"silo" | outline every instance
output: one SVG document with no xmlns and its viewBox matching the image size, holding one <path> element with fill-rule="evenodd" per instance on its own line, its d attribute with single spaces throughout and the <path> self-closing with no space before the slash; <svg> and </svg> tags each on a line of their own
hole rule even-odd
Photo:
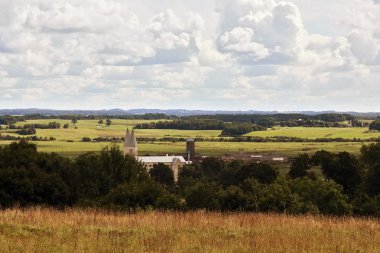
<svg viewBox="0 0 380 253">
<path fill-rule="evenodd" d="M 191 138 L 189 138 L 186 142 L 186 152 L 188 161 L 192 161 L 194 159 L 195 155 L 195 140 Z"/>
</svg>

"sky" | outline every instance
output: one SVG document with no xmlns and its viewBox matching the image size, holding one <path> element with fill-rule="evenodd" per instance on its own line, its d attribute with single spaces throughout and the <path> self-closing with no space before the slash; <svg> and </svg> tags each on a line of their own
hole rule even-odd
<svg viewBox="0 0 380 253">
<path fill-rule="evenodd" d="M 176 109 L 237 110 L 320 111 L 326 110 L 347 111 L 380 111 L 380 0 L 197 0 L 6 0 L 0 0 L 0 108 L 101 109 L 119 108 L 124 109 L 143 108 Z"/>
</svg>

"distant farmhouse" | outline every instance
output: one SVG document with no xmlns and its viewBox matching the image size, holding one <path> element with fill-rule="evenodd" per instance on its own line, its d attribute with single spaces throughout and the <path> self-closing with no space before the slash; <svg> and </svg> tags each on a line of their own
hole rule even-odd
<svg viewBox="0 0 380 253">
<path fill-rule="evenodd" d="M 155 164 L 161 163 L 169 166 L 169 167 L 173 172 L 175 181 L 179 180 L 178 179 L 178 175 L 180 168 L 187 164 L 191 164 L 193 162 L 200 162 L 204 157 L 200 156 L 196 156 L 195 147 L 195 140 L 190 138 L 186 142 L 186 150 L 187 160 L 183 156 L 177 155 L 155 156 L 138 156 L 138 146 L 134 130 L 130 132 L 128 128 L 125 136 L 124 145 L 124 155 L 129 155 L 134 157 L 145 165 L 148 171 L 152 169 Z M 225 162 L 231 162 L 235 160 L 239 160 L 248 163 L 261 163 L 263 162 L 275 164 L 287 163 L 289 158 L 282 156 L 266 154 L 251 154 L 243 152 L 239 152 L 238 154 L 225 154 L 217 158 Z"/>
<path fill-rule="evenodd" d="M 133 129 L 130 133 L 129 129 L 128 129 L 125 136 L 124 145 L 124 155 L 129 155 L 135 157 L 139 161 L 145 164 L 148 171 L 153 168 L 153 165 L 161 163 L 169 166 L 169 167 L 173 172 L 176 182 L 178 178 L 179 169 L 185 165 L 191 163 L 190 158 L 191 152 L 195 152 L 194 140 L 189 139 L 188 143 L 192 142 L 192 144 L 187 144 L 188 147 L 191 148 L 191 151 L 188 151 L 188 160 L 187 162 L 183 156 L 168 156 L 170 155 L 162 156 L 138 156 L 138 147 L 134 131 Z"/>
</svg>

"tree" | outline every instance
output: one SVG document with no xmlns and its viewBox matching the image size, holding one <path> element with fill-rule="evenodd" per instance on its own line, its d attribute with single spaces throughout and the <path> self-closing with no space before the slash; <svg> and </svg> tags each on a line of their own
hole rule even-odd
<svg viewBox="0 0 380 253">
<path fill-rule="evenodd" d="M 303 208 L 305 212 L 318 213 L 328 215 L 344 215 L 351 214 L 352 207 L 349 203 L 349 199 L 343 192 L 342 187 L 333 181 L 329 180 L 326 181 L 322 180 L 312 180 L 305 178 L 297 178 L 297 179 L 289 181 L 289 186 L 293 194 L 297 194 L 302 199 L 304 204 Z"/>
<path fill-rule="evenodd" d="M 199 181 L 192 186 L 187 193 L 186 200 L 187 206 L 191 209 L 197 209 L 216 210 L 220 210 L 220 202 L 222 195 L 222 190 L 220 186 L 214 182 L 205 181 Z"/>
<path fill-rule="evenodd" d="M 154 164 L 153 167 L 149 172 L 150 175 L 153 179 L 155 181 L 158 183 L 159 183 L 168 187 L 170 187 L 174 185 L 174 174 L 172 170 L 171 170 L 169 166 L 162 163 L 158 163 L 160 164 Z"/>
<path fill-rule="evenodd" d="M 99 125 L 102 125 L 104 123 L 103 119 L 100 119 L 98 122 Z"/>
<path fill-rule="evenodd" d="M 253 163 L 252 164 L 241 167 L 237 173 L 236 174 L 238 183 L 241 183 L 250 178 L 252 179 L 256 179 L 259 183 L 266 184 L 270 184 L 274 182 L 279 174 L 279 173 L 278 169 L 268 164 L 260 163 L 261 164 Z"/>
<path fill-rule="evenodd" d="M 71 120 L 72 123 L 75 127 L 78 121 L 76 117 L 73 117 Z"/>
<path fill-rule="evenodd" d="M 109 119 L 106 120 L 106 125 L 109 126 L 111 125 L 112 121 Z"/>
<path fill-rule="evenodd" d="M 375 120 L 377 121 L 373 121 L 369 126 L 369 130 L 375 130 L 380 131 L 380 120 Z"/>
<path fill-rule="evenodd" d="M 380 142 L 366 146 L 361 147 L 361 160 L 364 165 L 366 170 L 368 171 L 365 177 L 364 182 L 365 190 L 368 195 L 372 197 L 373 196 L 380 195 Z"/>
<path fill-rule="evenodd" d="M 221 203 L 222 210 L 227 211 L 245 211 L 248 205 L 248 200 L 247 196 L 243 191 L 242 189 L 237 186 L 230 186 L 226 189 L 225 193 L 222 198 Z"/>
<path fill-rule="evenodd" d="M 203 174 L 211 179 L 216 180 L 218 179 L 222 170 L 225 166 L 225 163 L 221 160 L 217 158 L 213 158 L 209 157 L 202 160 L 201 166 Z"/>
<path fill-rule="evenodd" d="M 66 122 L 63 126 L 64 130 L 65 129 L 69 128 L 69 124 L 67 123 Z"/>
<path fill-rule="evenodd" d="M 341 152 L 337 154 L 333 154 L 325 151 L 321 151 L 316 153 L 313 157 L 313 161 L 317 164 L 321 165 L 321 169 L 325 179 L 335 180 L 334 181 L 342 186 L 345 193 L 348 194 L 353 194 L 356 190 L 362 181 L 364 174 L 362 167 L 361 167 L 357 158 L 351 154 L 347 152 Z"/>
<path fill-rule="evenodd" d="M 305 177 L 308 175 L 308 170 L 310 170 L 311 166 L 311 160 L 308 154 L 304 153 L 306 154 L 299 154 L 292 162 L 290 166 L 290 170 L 288 174 L 290 177 L 294 179 L 294 178 Z"/>
<path fill-rule="evenodd" d="M 82 142 L 91 142 L 91 138 L 87 137 L 83 137 L 82 140 Z"/>
<path fill-rule="evenodd" d="M 101 199 L 101 203 L 103 207 L 107 207 L 112 209 L 128 211 L 133 210 L 145 209 L 149 208 L 154 207 L 157 202 L 162 205 L 162 198 L 160 201 L 159 198 L 163 196 L 164 192 L 162 188 L 157 184 L 153 182 L 149 182 L 133 182 L 120 185 L 114 188 L 105 196 Z"/>
</svg>

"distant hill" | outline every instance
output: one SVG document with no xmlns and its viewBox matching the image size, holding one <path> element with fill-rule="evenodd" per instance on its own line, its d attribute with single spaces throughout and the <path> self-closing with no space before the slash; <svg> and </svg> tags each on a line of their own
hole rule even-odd
<svg viewBox="0 0 380 253">
<path fill-rule="evenodd" d="M 168 115 L 182 116 L 201 115 L 231 114 L 245 114 L 268 115 L 281 113 L 292 114 L 297 114 L 314 115 L 328 113 L 341 113 L 350 114 L 354 116 L 360 117 L 364 117 L 373 118 L 380 117 L 380 112 L 354 112 L 350 111 L 346 112 L 326 111 L 261 111 L 257 110 L 239 111 L 210 110 L 196 110 L 174 109 L 163 110 L 161 109 L 135 109 L 125 110 L 121 109 L 97 110 L 59 110 L 47 109 L 30 108 L 26 109 L 0 109 L 0 115 L 16 115 L 37 114 L 57 116 L 66 115 L 108 115 L 112 116 L 127 115 L 139 115 L 151 113 L 160 113 Z"/>
</svg>

